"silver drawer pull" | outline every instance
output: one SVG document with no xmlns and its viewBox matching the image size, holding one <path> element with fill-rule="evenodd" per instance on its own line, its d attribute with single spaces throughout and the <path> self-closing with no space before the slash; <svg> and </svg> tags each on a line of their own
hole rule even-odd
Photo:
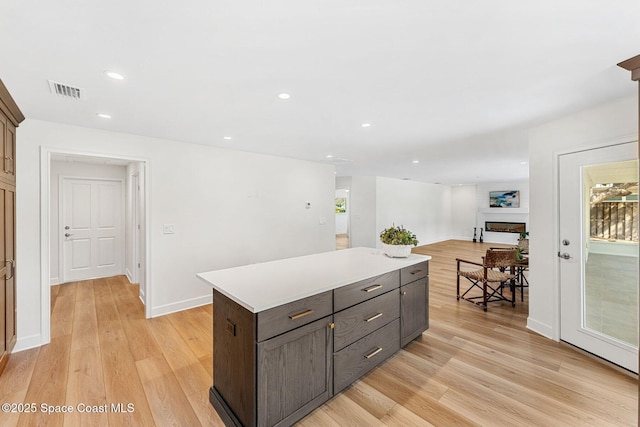
<svg viewBox="0 0 640 427">
<path fill-rule="evenodd" d="M 362 291 L 367 292 L 371 292 L 379 289 L 383 287 L 383 285 L 377 284 L 370 287 L 362 289 Z"/>
<path fill-rule="evenodd" d="M 423 270 L 419 269 L 417 270 L 415 270 L 409 273 L 412 275 L 414 275 L 419 273 Z"/>
<path fill-rule="evenodd" d="M 305 311 L 294 315 L 290 315 L 289 318 L 292 320 L 296 320 L 303 317 L 312 314 L 314 311 L 311 309 L 309 309 Z"/>
<path fill-rule="evenodd" d="M 379 313 L 367 319 L 365 319 L 365 322 L 369 322 L 379 318 L 383 315 L 383 313 Z"/>
<path fill-rule="evenodd" d="M 382 351 L 383 349 L 379 347 L 376 350 L 369 354 L 364 356 L 366 359 L 370 359 L 371 358 Z"/>
</svg>

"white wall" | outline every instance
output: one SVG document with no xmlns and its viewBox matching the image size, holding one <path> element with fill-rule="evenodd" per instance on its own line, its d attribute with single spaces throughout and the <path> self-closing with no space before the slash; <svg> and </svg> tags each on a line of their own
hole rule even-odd
<svg viewBox="0 0 640 427">
<path fill-rule="evenodd" d="M 473 228 L 477 226 L 477 212 L 478 208 L 477 201 L 478 198 L 476 185 L 465 185 L 461 186 L 455 186 L 451 187 L 452 214 L 452 233 L 451 238 L 461 240 L 472 240 L 473 236 Z"/>
<path fill-rule="evenodd" d="M 380 231 L 394 224 L 403 226 L 416 234 L 420 245 L 428 244 L 448 239 L 451 235 L 452 217 L 451 187 L 447 186 L 390 178 L 376 177 L 376 246 L 382 246 L 378 238 Z"/>
<path fill-rule="evenodd" d="M 126 168 L 123 166 L 92 164 L 74 162 L 52 161 L 50 172 L 50 250 L 50 283 L 53 285 L 61 283 L 61 269 L 59 253 L 59 241 L 60 231 L 64 225 L 60 223 L 59 214 L 59 200 L 60 196 L 59 185 L 59 180 L 61 176 L 69 177 L 90 178 L 119 179 L 126 183 Z"/>
<path fill-rule="evenodd" d="M 530 174 L 530 285 L 529 313 L 528 324 L 529 328 L 554 339 L 560 339 L 559 281 L 558 277 L 559 267 L 557 254 L 558 248 L 558 217 L 557 170 L 558 154 L 605 146 L 613 142 L 637 140 L 638 120 L 638 98 L 634 95 L 545 124 L 530 131 L 529 152 Z M 636 84 L 630 82 L 630 91 L 635 90 Z"/>
<path fill-rule="evenodd" d="M 148 160 L 150 180 L 147 184 L 149 198 L 150 282 L 146 285 L 151 297 L 151 313 L 157 315 L 206 303 L 211 300 L 211 290 L 194 276 L 198 272 L 335 249 L 334 204 L 335 188 L 334 167 L 330 165 L 222 149 L 28 119 L 19 128 L 17 149 L 17 218 L 17 254 L 20 271 L 17 294 L 18 332 L 18 349 L 39 345 L 47 335 L 42 330 L 41 303 L 46 297 L 41 296 L 40 181 L 40 151 L 42 146 L 55 150 L 75 150 L 87 154 L 119 155 Z M 162 235 L 163 224 L 175 224 L 175 235 Z M 304 207 L 307 201 L 311 202 L 311 209 Z"/>
<path fill-rule="evenodd" d="M 375 248 L 378 240 L 378 234 L 376 220 L 376 177 L 359 177 L 355 176 L 351 178 L 350 200 L 351 204 L 350 219 L 350 247 L 366 247 Z"/>
</svg>

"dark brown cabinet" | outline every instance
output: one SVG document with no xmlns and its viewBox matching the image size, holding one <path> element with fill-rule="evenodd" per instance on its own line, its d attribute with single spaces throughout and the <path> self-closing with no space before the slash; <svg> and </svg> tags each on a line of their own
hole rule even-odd
<svg viewBox="0 0 640 427">
<path fill-rule="evenodd" d="M 2 159 L 2 168 L 0 168 L 0 373 L 4 368 L 17 339 L 16 316 L 16 246 L 15 231 L 16 219 L 15 210 L 16 192 L 15 179 L 16 127 L 25 119 L 0 79 L 0 155 Z"/>
<path fill-rule="evenodd" d="M 333 289 L 254 313 L 214 288 L 213 294 L 214 316 L 214 383 L 210 390 L 210 401 L 227 426 L 290 426 L 387 359 L 428 328 L 428 260 L 411 266 L 343 285 Z"/>
<path fill-rule="evenodd" d="M 257 426 L 290 425 L 330 398 L 332 385 L 331 370 L 333 340 L 331 321 L 331 315 L 258 344 L 257 359 Z"/>
<path fill-rule="evenodd" d="M 429 326 L 429 303 L 428 280 L 428 263 L 426 262 L 401 270 L 401 279 L 402 285 L 400 289 L 401 346 L 405 346 L 424 332 Z"/>
</svg>

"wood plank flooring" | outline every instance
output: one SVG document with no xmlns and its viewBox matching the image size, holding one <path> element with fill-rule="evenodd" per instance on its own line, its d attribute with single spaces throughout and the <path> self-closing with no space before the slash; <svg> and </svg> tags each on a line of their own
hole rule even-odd
<svg viewBox="0 0 640 427">
<path fill-rule="evenodd" d="M 508 303 L 492 303 L 486 313 L 471 303 L 455 299 L 455 257 L 478 260 L 489 245 L 458 241 L 448 241 L 413 249 L 433 257 L 430 267 L 430 329 L 421 337 L 301 421 L 300 426 L 443 426 L 462 425 L 585 426 L 636 425 L 638 383 L 635 377 L 563 344 L 553 342 L 526 329 L 527 297 L 514 308 Z M 73 413 L 0 413 L 0 426 L 198 426 L 220 426 L 221 421 L 208 402 L 208 390 L 212 381 L 212 305 L 145 320 L 144 309 L 137 296 L 138 289 L 122 277 L 67 283 L 52 288 L 52 342 L 46 346 L 13 354 L 0 380 L 0 403 L 29 403 L 73 406 Z M 122 412 L 78 413 L 77 404 L 84 404 L 100 408 L 121 403 Z"/>
</svg>

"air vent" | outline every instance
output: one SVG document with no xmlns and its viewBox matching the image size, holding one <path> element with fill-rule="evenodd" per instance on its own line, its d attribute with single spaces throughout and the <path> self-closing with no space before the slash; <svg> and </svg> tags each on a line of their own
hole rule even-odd
<svg viewBox="0 0 640 427">
<path fill-rule="evenodd" d="M 84 89 L 79 88 L 75 87 L 65 84 L 49 80 L 48 79 L 49 86 L 52 94 L 67 98 L 79 100 L 85 99 L 85 93 Z"/>
</svg>

